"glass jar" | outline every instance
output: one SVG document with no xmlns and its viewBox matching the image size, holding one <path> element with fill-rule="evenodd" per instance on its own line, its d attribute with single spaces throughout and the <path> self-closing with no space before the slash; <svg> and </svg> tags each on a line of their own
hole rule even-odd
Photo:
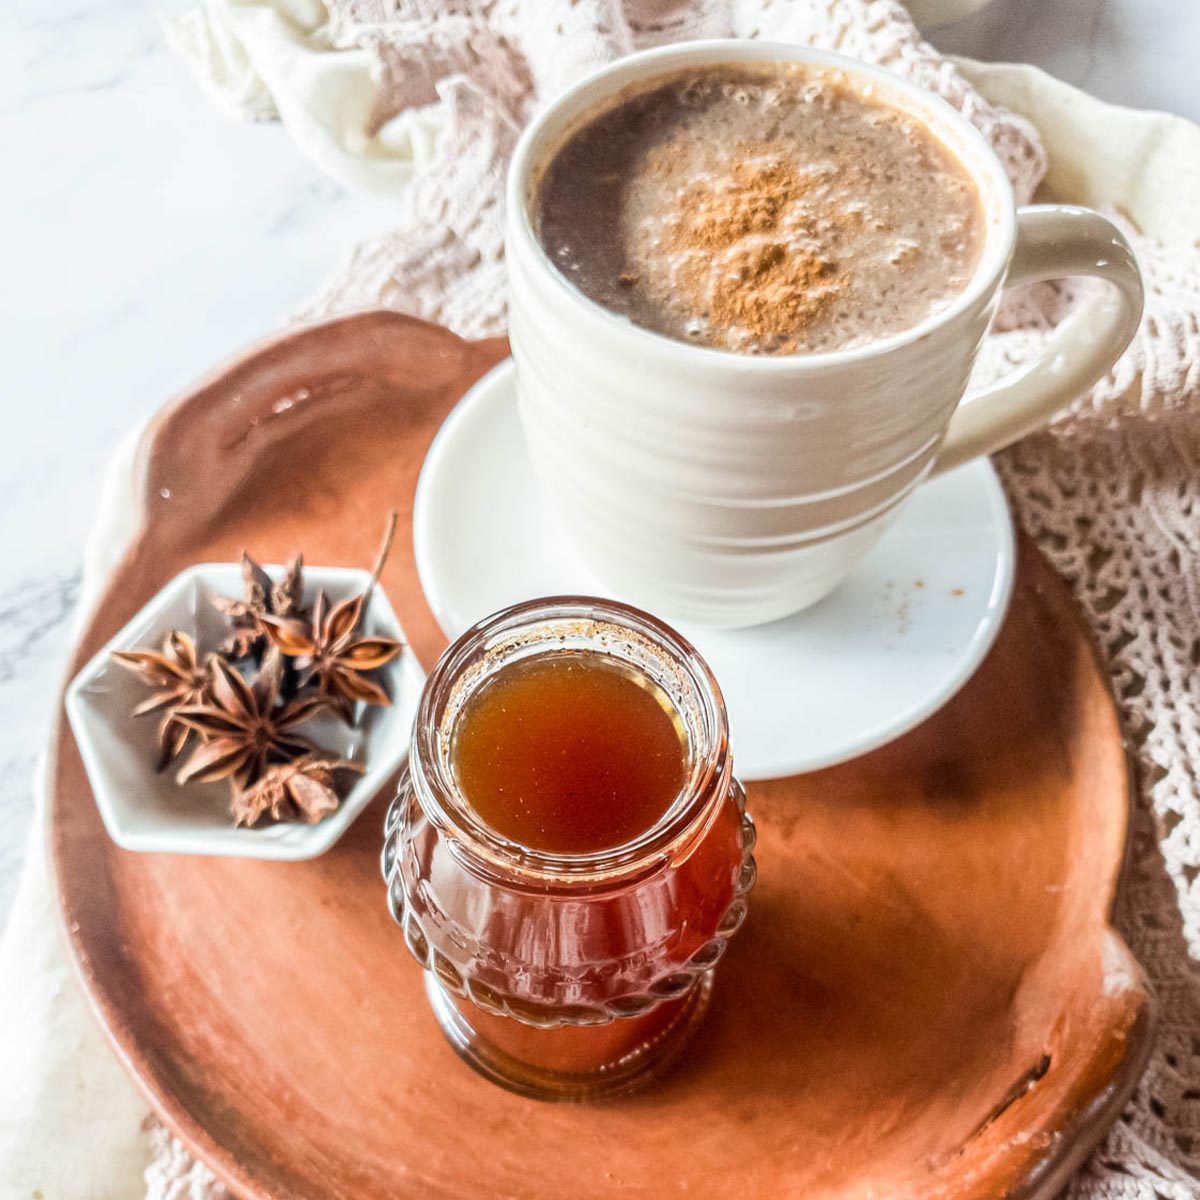
<svg viewBox="0 0 1200 1200">
<path fill-rule="evenodd" d="M 640 611 L 618 603 L 580 596 L 531 601 L 497 613 L 466 632 L 446 651 L 427 680 L 416 718 L 409 761 L 386 819 L 382 865 L 391 911 L 421 967 L 435 1015 L 454 1049 L 482 1074 L 520 1093 L 547 1098 L 579 1099 L 626 1090 L 662 1067 L 699 1023 L 711 995 L 714 968 L 743 919 L 755 877 L 753 821 L 745 814 L 745 793 L 733 777 L 726 715 L 719 687 L 697 652 L 669 627 Z M 650 828 L 620 846 L 585 855 L 539 851 L 508 841 L 480 820 L 457 785 L 453 759 L 453 726 L 466 701 L 501 669 L 519 659 L 564 652 L 613 656 L 659 685 L 676 709 L 684 730 L 686 782 L 666 811 Z"/>
</svg>

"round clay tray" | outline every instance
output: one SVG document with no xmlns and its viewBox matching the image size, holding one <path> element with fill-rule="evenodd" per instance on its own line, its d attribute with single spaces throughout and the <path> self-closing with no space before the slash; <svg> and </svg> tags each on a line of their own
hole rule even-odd
<svg viewBox="0 0 1200 1200">
<path fill-rule="evenodd" d="M 60 904 L 80 976 L 116 1050 L 162 1119 L 239 1195 L 252 1198 L 655 1197 L 1049 1197 L 1095 1143 L 1132 1088 L 1147 1054 L 1151 1006 L 1141 972 L 1108 920 L 1127 833 L 1128 778 L 1116 713 L 1084 627 L 1064 588 L 1035 550 L 1023 545 L 1012 612 L 989 659 L 954 702 L 901 740 L 837 769 L 751 786 L 749 803 L 758 823 L 760 879 L 747 925 L 720 968 L 713 1008 L 684 1063 L 656 1087 L 595 1107 L 541 1104 L 495 1089 L 461 1064 L 436 1030 L 416 968 L 389 916 L 378 868 L 384 795 L 327 856 L 290 864 L 126 853 L 107 840 L 65 718 L 58 721 L 49 829 Z M 439 421 L 469 385 L 507 352 L 503 341 L 472 343 L 397 314 L 375 312 L 282 335 L 222 369 L 160 416 L 143 444 L 143 524 L 75 652 L 80 665 L 173 574 L 194 561 L 235 559 L 244 547 L 266 562 L 303 548 L 310 563 L 369 563 L 386 509 L 396 507 L 407 530 L 416 475 Z M 422 662 L 432 664 L 444 641 L 419 591 L 410 540 L 400 538 L 383 581 Z"/>
</svg>

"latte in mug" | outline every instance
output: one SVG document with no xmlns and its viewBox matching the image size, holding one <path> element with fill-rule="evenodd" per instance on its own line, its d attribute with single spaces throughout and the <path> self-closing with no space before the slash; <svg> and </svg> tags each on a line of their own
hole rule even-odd
<svg viewBox="0 0 1200 1200">
<path fill-rule="evenodd" d="M 654 48 L 608 65 L 560 95 L 535 116 L 514 150 L 506 194 L 506 264 L 517 405 L 532 467 L 572 551 L 608 591 L 674 620 L 727 628 L 769 623 L 828 597 L 866 555 L 915 489 L 933 476 L 1003 447 L 1039 427 L 1106 372 L 1135 333 L 1143 306 L 1137 261 L 1119 230 L 1099 214 L 1074 206 L 1017 206 L 1004 164 L 966 118 L 927 90 L 884 70 L 810 47 L 745 39 L 715 39 Z M 1004 287 L 1080 275 L 1104 282 L 1020 369 L 968 392 L 972 371 Z"/>
<path fill-rule="evenodd" d="M 537 236 L 556 267 L 589 298 L 640 327 L 692 344 L 747 354 L 788 355 L 849 349 L 905 331 L 949 305 L 971 281 L 985 242 L 985 220 L 979 191 L 964 165 L 917 117 L 881 101 L 838 70 L 788 63 L 718 65 L 687 70 L 616 98 L 579 121 L 534 179 L 531 208 Z"/>
</svg>

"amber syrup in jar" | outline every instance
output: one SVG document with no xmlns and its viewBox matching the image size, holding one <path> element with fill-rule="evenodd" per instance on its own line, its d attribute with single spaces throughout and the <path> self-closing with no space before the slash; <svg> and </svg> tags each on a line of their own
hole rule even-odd
<svg viewBox="0 0 1200 1200">
<path fill-rule="evenodd" d="M 389 815 L 383 864 L 392 911 L 422 967 L 434 1013 L 455 1050 L 482 1074 L 514 1090 L 539 1097 L 580 1099 L 620 1091 L 644 1082 L 678 1053 L 708 1005 L 716 962 L 743 919 L 754 876 L 752 823 L 744 811 L 744 794 L 733 778 L 724 708 L 716 682 L 692 647 L 666 626 L 636 609 L 590 598 L 556 598 L 507 609 L 465 633 L 444 655 L 425 685 L 407 771 Z"/>
<path fill-rule="evenodd" d="M 513 663 L 488 681 L 464 706 L 456 722 L 451 751 L 456 779 L 467 801 L 482 820 L 506 839 L 535 850 L 579 855 L 614 848 L 648 831 L 661 819 L 676 798 L 686 778 L 687 748 L 684 724 L 665 691 L 646 675 L 607 655 L 586 651 L 552 653 Z"/>
</svg>

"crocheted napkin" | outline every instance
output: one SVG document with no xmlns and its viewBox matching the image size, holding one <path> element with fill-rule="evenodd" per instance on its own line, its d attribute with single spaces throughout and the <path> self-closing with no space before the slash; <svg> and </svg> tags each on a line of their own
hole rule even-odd
<svg viewBox="0 0 1200 1200">
<path fill-rule="evenodd" d="M 1200 936 L 1200 542 L 1200 131 L 1180 120 L 1104 106 L 1027 68 L 984 67 L 944 60 L 922 40 L 904 7 L 891 0 L 549 0 L 269 0 L 212 0 L 172 25 L 171 37 L 213 99 L 241 116 L 280 119 L 301 151 L 346 186 L 395 198 L 396 230 L 359 247 L 303 316 L 384 303 L 448 325 L 469 337 L 503 330 L 502 179 L 517 132 L 537 106 L 592 68 L 637 48 L 691 37 L 744 36 L 814 44 L 882 64 L 941 94 L 979 128 L 1000 153 L 1021 202 L 1037 191 L 1110 210 L 1130 233 L 1147 279 L 1148 305 L 1141 333 L 1113 373 L 1048 431 L 998 456 L 1015 512 L 1071 584 L 1105 651 L 1137 763 L 1139 798 L 1118 924 L 1160 994 L 1160 1031 L 1154 1058 L 1132 1104 L 1070 1190 L 1073 1197 L 1190 1200 L 1200 1189 L 1200 989 L 1195 970 Z M 50 937 L 42 848 L 36 840 L 11 927 L 0 947 L 0 1029 L 23 1029 L 27 1063 L 8 1086 L 0 1071 L 0 1162 L 17 1162 L 19 1196 L 132 1198 L 131 1170 L 147 1153 L 135 1094 L 90 1026 Z M 1009 296 L 977 369 L 987 379 L 1027 359 L 1087 288 L 1043 284 Z M 147 1200 L 218 1200 L 226 1191 L 153 1121 Z M 129 450 L 114 467 L 87 577 L 93 586 L 129 529 Z M 86 1147 L 67 1150 L 61 1130 L 90 1124 Z M 18 996 L 3 980 L 34 979 Z"/>
</svg>

